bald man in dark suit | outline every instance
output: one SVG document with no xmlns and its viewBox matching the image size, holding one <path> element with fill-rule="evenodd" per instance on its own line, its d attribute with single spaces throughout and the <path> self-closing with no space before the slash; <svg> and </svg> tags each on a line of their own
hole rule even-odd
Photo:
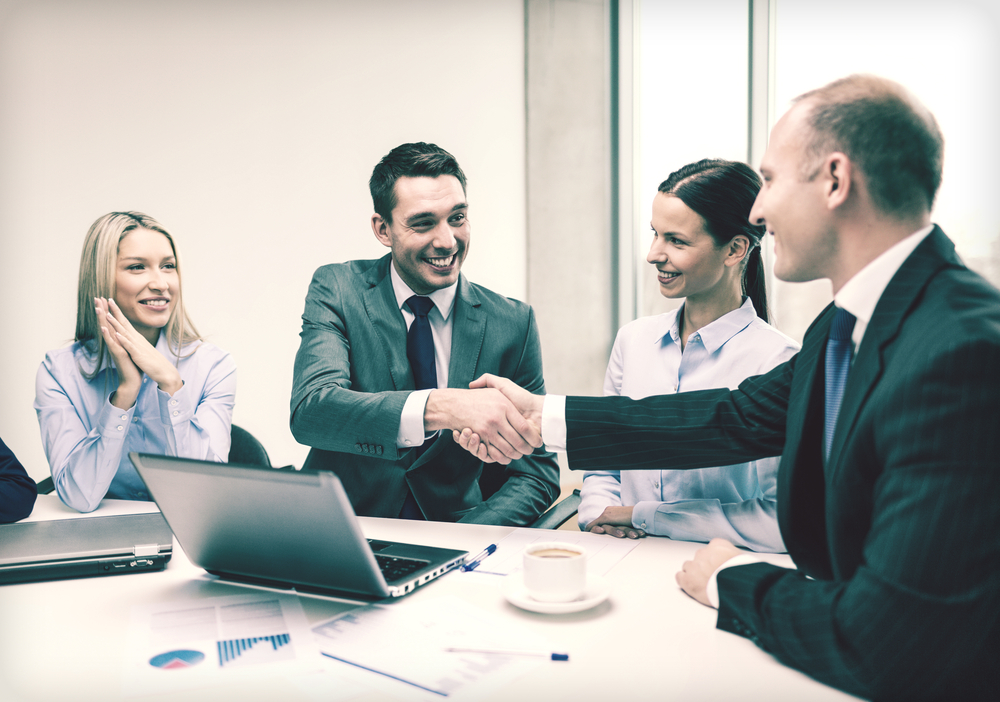
<svg viewBox="0 0 1000 702">
<path fill-rule="evenodd" d="M 716 538 L 677 574 L 677 583 L 698 602 L 719 608 L 717 627 L 747 637 L 785 663 L 847 692 L 874 699 L 996 699 L 1000 674 L 1000 423 L 1000 292 L 963 265 L 943 231 L 930 223 L 930 212 L 941 177 L 943 141 L 933 116 L 897 83 L 870 76 L 851 76 L 801 96 L 774 128 L 760 168 L 765 182 L 750 216 L 775 236 L 775 275 L 788 282 L 830 278 L 835 300 L 808 328 L 800 354 L 767 374 L 746 380 L 736 391 L 716 390 L 631 401 L 623 398 L 537 398 L 493 377 L 477 383 L 502 388 L 528 418 L 540 425 L 548 448 L 567 448 L 572 470 L 598 470 L 627 461 L 630 468 L 695 468 L 783 454 L 777 483 L 780 531 L 797 571 L 764 564 Z M 486 457 L 491 449 L 472 432 L 463 432 L 461 443 Z"/>
</svg>

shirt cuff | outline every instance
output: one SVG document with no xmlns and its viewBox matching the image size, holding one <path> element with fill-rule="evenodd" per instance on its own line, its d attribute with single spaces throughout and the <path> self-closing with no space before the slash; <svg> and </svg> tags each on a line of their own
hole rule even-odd
<svg viewBox="0 0 1000 702">
<path fill-rule="evenodd" d="M 663 503 L 652 501 L 641 501 L 633 506 L 632 519 L 632 527 L 643 530 L 651 534 L 655 524 L 655 517 L 657 510 Z"/>
<path fill-rule="evenodd" d="M 411 392 L 405 402 L 402 410 L 396 442 L 397 448 L 413 448 L 422 445 L 426 439 L 424 427 L 424 412 L 429 395 L 433 389 L 425 389 Z"/>
<path fill-rule="evenodd" d="M 176 425 L 180 423 L 190 421 L 193 417 L 195 409 L 192 405 L 190 395 L 185 384 L 172 395 L 158 388 L 156 389 L 161 421 L 165 424 Z"/>
<path fill-rule="evenodd" d="M 135 403 L 129 410 L 123 410 L 111 404 L 110 397 L 105 400 L 98 423 L 100 430 L 101 436 L 110 439 L 114 439 L 123 440 L 129 429 L 136 407 Z"/>
<path fill-rule="evenodd" d="M 566 397 L 557 395 L 546 395 L 543 401 L 542 420 L 542 437 L 547 449 L 551 451 L 566 451 L 566 434 L 565 407 Z"/>
<path fill-rule="evenodd" d="M 746 554 L 731 558 L 718 567 L 710 577 L 706 587 L 706 595 L 712 607 L 718 610 L 719 606 L 719 599 L 717 579 L 718 573 L 727 568 L 737 566 L 763 562 L 763 559 L 753 554 Z"/>
</svg>

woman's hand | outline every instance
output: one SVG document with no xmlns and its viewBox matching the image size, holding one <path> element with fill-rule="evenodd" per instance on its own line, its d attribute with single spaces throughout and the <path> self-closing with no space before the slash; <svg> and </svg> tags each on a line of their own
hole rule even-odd
<svg viewBox="0 0 1000 702">
<path fill-rule="evenodd" d="M 116 345 L 123 351 L 134 366 L 158 384 L 159 388 L 171 396 L 181 388 L 183 383 L 177 368 L 140 334 L 132 326 L 113 299 L 103 299 L 103 305 L 98 303 L 98 310 L 103 306 L 108 332 L 105 336 L 106 343 L 111 347 L 108 336 L 113 337 Z M 141 385 L 141 376 L 138 381 Z"/>
<path fill-rule="evenodd" d="M 646 536 L 646 532 L 640 529 L 636 529 L 632 525 L 633 506 L 607 506 L 599 517 L 588 524 L 585 530 L 597 534 L 607 534 L 619 538 L 637 539 Z"/>
<path fill-rule="evenodd" d="M 116 334 L 109 320 L 108 311 L 108 301 L 103 298 L 94 298 L 97 317 L 103 339 L 115 362 L 118 372 L 118 388 L 112 395 L 110 399 L 111 404 L 119 409 L 128 410 L 133 406 L 138 395 L 142 380 L 142 372 L 132 360 L 128 353 L 119 342 Z"/>
</svg>

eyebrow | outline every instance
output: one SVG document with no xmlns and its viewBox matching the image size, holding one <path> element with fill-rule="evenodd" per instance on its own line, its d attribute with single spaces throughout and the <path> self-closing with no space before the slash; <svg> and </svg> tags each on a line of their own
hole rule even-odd
<svg viewBox="0 0 1000 702">
<path fill-rule="evenodd" d="M 120 257 L 118 261 L 136 261 L 145 262 L 149 260 L 156 260 L 140 256 L 132 256 L 130 257 Z M 161 261 L 174 260 L 176 256 L 172 255 L 167 256 L 161 259 Z"/>
<path fill-rule="evenodd" d="M 412 215 L 404 220 L 405 224 L 409 225 L 421 219 L 428 218 L 436 218 L 436 213 L 428 211 Z M 460 210 L 468 209 L 468 204 L 463 202 L 455 205 L 448 214 L 452 214 Z"/>
</svg>

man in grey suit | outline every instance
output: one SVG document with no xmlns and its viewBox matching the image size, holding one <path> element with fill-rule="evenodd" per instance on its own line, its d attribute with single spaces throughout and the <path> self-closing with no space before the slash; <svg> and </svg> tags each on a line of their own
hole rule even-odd
<svg viewBox="0 0 1000 702">
<path fill-rule="evenodd" d="M 536 440 L 537 434 L 498 390 L 467 388 L 481 373 L 496 373 L 536 392 L 544 392 L 540 345 L 532 307 L 469 282 L 460 272 L 470 241 L 465 175 L 452 155 L 434 144 L 416 143 L 397 146 L 376 165 L 369 183 L 375 210 L 370 222 L 376 238 L 392 252 L 380 259 L 327 265 L 316 270 L 306 298 L 300 347 L 295 360 L 290 423 L 295 440 L 313 447 L 303 468 L 337 472 L 358 515 L 525 526 L 539 516 L 559 494 L 559 469 L 553 453 L 533 449 L 521 436 Z M 455 444 L 449 430 L 475 425 L 496 440 L 508 457 L 525 456 L 504 466 L 483 463 Z"/>
<path fill-rule="evenodd" d="M 502 388 L 538 423 L 549 448 L 567 447 L 571 469 L 592 470 L 620 466 L 624 455 L 631 468 L 695 468 L 782 453 L 777 498 L 780 531 L 797 570 L 765 564 L 720 538 L 709 542 L 675 577 L 682 589 L 701 603 L 718 608 L 717 627 L 748 638 L 786 664 L 853 694 L 874 699 L 996 699 L 1000 682 L 1000 462 L 1000 291 L 964 266 L 944 233 L 929 218 L 941 175 L 943 141 L 933 116 L 900 85 L 872 76 L 851 76 L 801 96 L 774 127 L 761 167 L 765 183 L 749 216 L 775 236 L 775 275 L 791 282 L 830 278 L 835 300 L 810 326 L 798 355 L 767 374 L 746 380 L 737 390 L 702 391 L 630 401 L 624 398 L 537 398 L 493 377 L 483 382 Z"/>
</svg>

